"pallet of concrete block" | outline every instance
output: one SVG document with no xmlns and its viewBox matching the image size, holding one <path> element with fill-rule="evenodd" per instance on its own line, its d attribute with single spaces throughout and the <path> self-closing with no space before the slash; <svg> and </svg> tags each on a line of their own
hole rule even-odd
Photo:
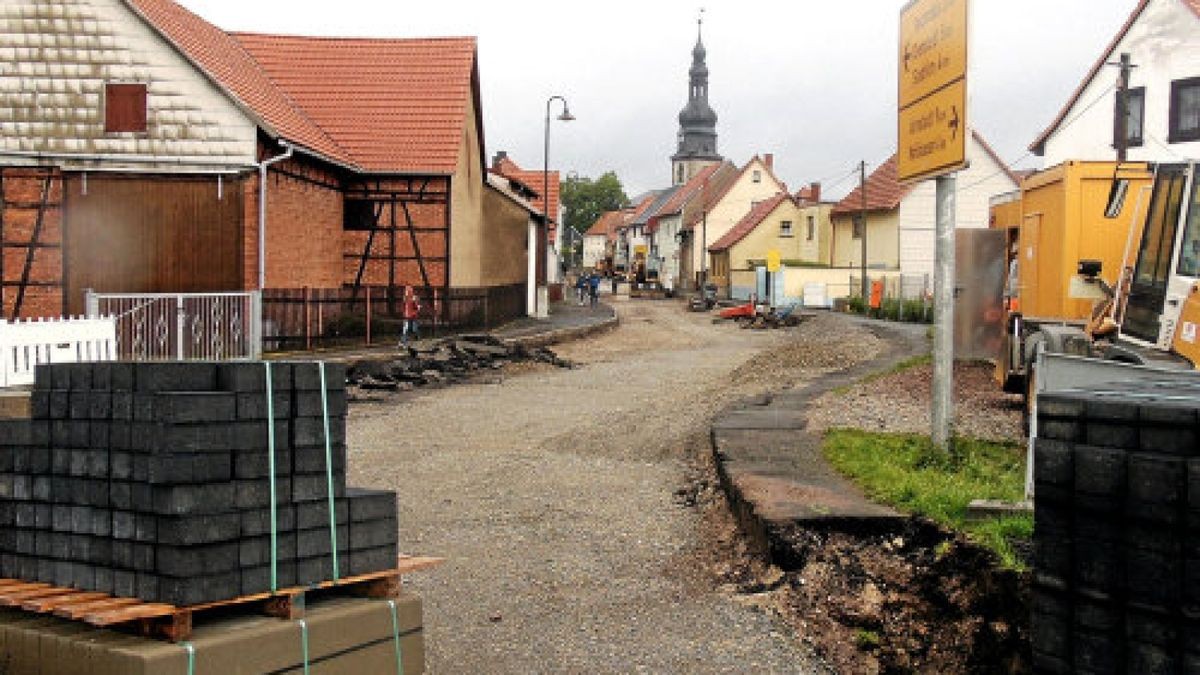
<svg viewBox="0 0 1200 675">
<path fill-rule="evenodd" d="M 1200 672 L 1200 549 L 1200 386 L 1183 383 L 1157 382 L 1102 385 L 1083 390 L 1051 392 L 1039 396 L 1034 468 L 1035 492 L 1035 558 L 1031 614 L 1033 670 L 1039 673 L 1159 673 Z"/>
<path fill-rule="evenodd" d="M 190 606 L 396 568 L 397 554 L 396 495 L 392 492 L 346 489 L 345 368 L 318 363 L 188 362 L 134 363 L 111 362 L 42 366 L 37 369 L 30 420 L 5 420 L 0 431 L 0 576 L 173 606 Z"/>
<path fill-rule="evenodd" d="M 192 675 L 228 675 L 232 673 L 304 673 L 338 675 L 402 673 L 409 675 L 424 672 L 424 647 L 420 598 L 406 592 L 390 600 L 336 598 L 311 603 L 303 620 L 286 621 L 254 616 L 225 616 L 197 625 L 188 643 L 168 643 L 59 619 L 9 610 L 0 610 L 0 673 L 53 673 L 67 675 L 154 675 L 172 673 Z"/>
</svg>

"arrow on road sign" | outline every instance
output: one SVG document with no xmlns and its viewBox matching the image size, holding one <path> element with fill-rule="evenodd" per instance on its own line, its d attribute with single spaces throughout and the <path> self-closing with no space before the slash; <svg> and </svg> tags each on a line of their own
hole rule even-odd
<svg viewBox="0 0 1200 675">
<path fill-rule="evenodd" d="M 958 115 L 957 106 L 952 106 L 952 116 L 947 125 L 952 129 L 952 134 L 951 138 L 952 140 L 956 138 L 958 129 L 960 124 L 960 119 Z"/>
</svg>

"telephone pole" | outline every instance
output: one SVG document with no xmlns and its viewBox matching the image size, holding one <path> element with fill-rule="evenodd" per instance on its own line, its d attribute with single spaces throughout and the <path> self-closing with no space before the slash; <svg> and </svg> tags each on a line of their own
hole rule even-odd
<svg viewBox="0 0 1200 675">
<path fill-rule="evenodd" d="M 865 172 L 865 159 L 860 164 L 860 208 L 859 217 L 861 240 L 861 296 L 865 307 L 869 300 L 869 282 L 867 276 L 867 223 L 866 219 L 867 207 L 867 199 L 865 183 L 866 179 Z"/>
<path fill-rule="evenodd" d="M 1116 95 L 1116 106 L 1114 124 L 1114 144 L 1116 149 L 1118 162 L 1125 162 L 1127 158 L 1129 105 L 1128 98 L 1128 90 L 1130 75 L 1133 67 L 1129 53 L 1121 53 L 1118 62 L 1106 64 L 1119 67 Z"/>
</svg>

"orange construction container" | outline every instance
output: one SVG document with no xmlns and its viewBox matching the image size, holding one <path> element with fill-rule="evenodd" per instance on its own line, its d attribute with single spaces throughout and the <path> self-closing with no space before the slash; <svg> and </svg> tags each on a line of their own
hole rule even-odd
<svg viewBox="0 0 1200 675">
<path fill-rule="evenodd" d="M 1134 257 L 1148 206 L 1153 175 L 1148 164 L 1136 162 L 1122 163 L 1118 170 L 1116 162 L 1069 161 L 1029 176 L 1022 181 L 1017 266 L 1019 311 L 1029 320 L 1082 321 L 1089 316 L 1093 306 L 1092 301 L 1069 298 L 1070 280 L 1077 274 L 1078 261 L 1097 260 L 1102 264 L 1101 278 L 1111 286 L 1117 285 L 1127 248 Z M 1104 216 L 1114 177 L 1128 182 L 1124 200 L 1118 213 L 1111 218 Z"/>
</svg>

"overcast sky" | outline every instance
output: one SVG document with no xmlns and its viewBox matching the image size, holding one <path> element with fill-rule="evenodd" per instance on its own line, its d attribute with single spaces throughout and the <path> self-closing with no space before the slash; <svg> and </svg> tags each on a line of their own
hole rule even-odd
<svg viewBox="0 0 1200 675">
<path fill-rule="evenodd" d="M 593 177 L 614 169 L 630 195 L 669 184 L 679 113 L 687 98 L 687 78 L 699 7 L 705 7 L 704 37 L 710 72 L 710 101 L 718 116 L 719 152 L 740 165 L 756 153 L 774 152 L 777 172 L 792 188 L 820 179 L 836 197 L 852 188 L 851 172 L 861 158 L 873 166 L 886 159 L 895 148 L 896 52 L 899 0 L 705 0 L 701 3 L 654 0 L 553 1 L 387 0 L 181 0 L 185 6 L 226 30 L 325 35 L 388 37 L 471 35 L 478 37 L 487 154 L 503 149 L 525 168 L 541 168 L 545 102 L 553 94 L 566 96 L 577 121 L 551 123 L 550 167 Z M 1136 4 L 1136 0 L 973 0 L 970 81 L 970 123 L 1009 161 L 1024 167 L 1038 165 L 1025 148 L 1053 118 Z"/>
</svg>

